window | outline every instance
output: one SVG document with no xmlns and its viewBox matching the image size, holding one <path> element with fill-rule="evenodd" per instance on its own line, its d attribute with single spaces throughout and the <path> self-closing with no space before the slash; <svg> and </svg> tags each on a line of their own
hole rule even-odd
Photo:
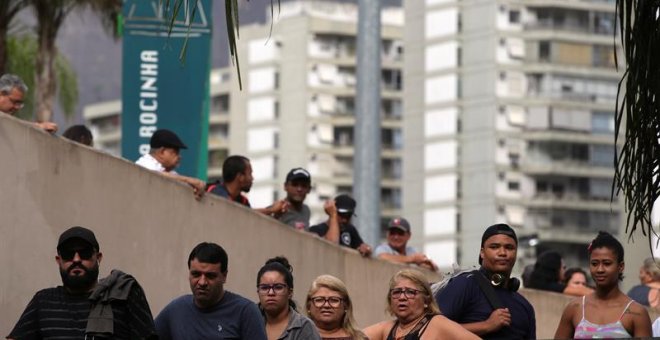
<svg viewBox="0 0 660 340">
<path fill-rule="evenodd" d="M 601 134 L 608 134 L 614 132 L 614 112 L 593 112 L 592 114 L 591 121 L 592 133 Z"/>
<path fill-rule="evenodd" d="M 551 60 L 550 42 L 546 41 L 540 41 L 539 44 L 539 61 L 543 62 L 547 62 Z"/>
<path fill-rule="evenodd" d="M 517 181 L 509 181 L 508 184 L 508 189 L 511 191 L 519 191 L 520 189 L 520 183 Z"/>
<path fill-rule="evenodd" d="M 509 22 L 513 24 L 517 24 L 520 23 L 520 11 L 518 10 L 510 10 L 509 13 Z"/>
</svg>

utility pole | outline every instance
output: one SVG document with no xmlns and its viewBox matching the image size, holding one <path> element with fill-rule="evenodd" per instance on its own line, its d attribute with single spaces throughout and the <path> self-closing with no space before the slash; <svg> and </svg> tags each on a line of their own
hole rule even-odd
<svg viewBox="0 0 660 340">
<path fill-rule="evenodd" d="M 381 102 L 381 41 L 380 0 L 358 0 L 359 6 L 357 44 L 357 98 L 355 108 L 356 124 L 354 130 L 354 166 L 353 191 L 357 204 L 357 226 L 365 242 L 375 247 L 381 238 L 380 216 L 381 190 L 380 186 L 381 176 L 381 126 L 380 122 Z"/>
</svg>

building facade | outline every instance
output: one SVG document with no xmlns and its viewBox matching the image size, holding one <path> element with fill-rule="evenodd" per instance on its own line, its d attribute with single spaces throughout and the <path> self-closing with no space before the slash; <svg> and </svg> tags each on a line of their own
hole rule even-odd
<svg viewBox="0 0 660 340">
<path fill-rule="evenodd" d="M 357 5 L 310 1 L 284 2 L 274 16 L 274 23 L 241 26 L 238 47 L 242 90 L 239 86 L 237 70 L 234 66 L 213 71 L 211 78 L 211 109 L 209 125 L 208 177 L 210 181 L 220 178 L 222 162 L 229 154 L 241 154 L 251 159 L 255 180 L 249 196 L 253 206 L 263 207 L 284 196 L 283 183 L 287 172 L 293 167 L 304 167 L 312 173 L 313 187 L 306 201 L 312 211 L 312 223 L 324 221 L 323 202 L 341 193 L 351 193 L 353 180 L 353 127 L 355 123 L 355 112 Z M 403 35 L 403 12 L 401 8 L 384 9 L 382 16 L 382 148 L 381 159 L 382 169 L 381 196 L 383 221 L 401 213 L 402 195 L 401 191 L 403 138 L 402 127 L 403 105 L 402 101 Z M 119 101 L 88 106 L 83 114 L 95 133 L 99 148 L 119 154 Z"/>
<path fill-rule="evenodd" d="M 619 76 L 614 67 L 615 1 L 572 1 L 560 0 L 538 1 L 481 1 L 422 0 L 404 2 L 406 16 L 405 41 L 404 137 L 403 208 L 414 226 L 413 241 L 445 268 L 456 262 L 466 266 L 476 264 L 482 231 L 490 224 L 507 223 L 517 228 L 520 238 L 519 267 L 531 262 L 536 254 L 548 249 L 559 250 L 570 265 L 586 264 L 586 246 L 600 229 L 617 234 L 622 223 L 621 204 L 610 201 L 613 174 L 614 140 L 614 110 Z"/>
</svg>

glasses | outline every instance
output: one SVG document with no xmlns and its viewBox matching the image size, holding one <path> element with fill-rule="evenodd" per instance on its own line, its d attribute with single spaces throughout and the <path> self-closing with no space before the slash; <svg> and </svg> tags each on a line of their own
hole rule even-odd
<svg viewBox="0 0 660 340">
<path fill-rule="evenodd" d="M 60 256 L 63 260 L 68 261 L 72 261 L 74 258 L 76 253 L 78 254 L 81 260 L 87 260 L 91 259 L 94 254 L 94 249 L 92 248 L 82 248 L 78 249 L 63 249 L 59 251 Z"/>
<path fill-rule="evenodd" d="M 270 285 L 266 284 L 261 284 L 257 286 L 259 294 L 264 294 L 264 295 L 268 294 L 271 290 L 276 294 L 280 294 L 284 292 L 288 286 L 285 284 L 278 283 Z"/>
<path fill-rule="evenodd" d="M 403 294 L 406 298 L 411 299 L 415 298 L 418 294 L 422 292 L 422 291 L 416 289 L 410 288 L 396 288 L 390 290 L 390 297 L 396 299 L 400 298 L 402 294 Z"/>
<path fill-rule="evenodd" d="M 17 99 L 19 100 L 13 98 L 8 94 L 4 94 L 14 106 L 20 109 L 24 107 L 24 101 L 20 99 Z"/>
<path fill-rule="evenodd" d="M 343 300 L 342 298 L 338 297 L 323 297 L 320 296 L 316 297 L 312 297 L 311 300 L 313 304 L 316 308 L 320 308 L 327 303 L 330 307 L 335 308 L 339 307 Z"/>
</svg>

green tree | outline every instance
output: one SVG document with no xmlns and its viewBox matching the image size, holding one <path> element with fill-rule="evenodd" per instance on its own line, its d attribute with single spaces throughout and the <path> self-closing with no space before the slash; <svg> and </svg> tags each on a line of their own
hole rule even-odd
<svg viewBox="0 0 660 340">
<path fill-rule="evenodd" d="M 117 17 L 121 12 L 122 0 L 22 0 L 28 2 L 34 13 L 37 23 L 37 54 L 35 71 L 36 121 L 51 121 L 53 113 L 53 104 L 59 76 L 56 71 L 57 57 L 57 50 L 55 43 L 59 30 L 67 16 L 75 10 L 89 10 L 102 19 L 104 26 L 114 32 Z"/>
<path fill-rule="evenodd" d="M 7 48 L 7 42 L 10 25 L 16 14 L 27 5 L 27 2 L 23 0 L 2 0 L 0 3 L 0 75 L 6 73 L 6 69 L 8 53 Z"/>
<path fill-rule="evenodd" d="M 35 105 L 34 86 L 36 65 L 37 45 L 37 39 L 32 35 L 25 34 L 18 36 L 8 36 L 6 43 L 8 55 L 8 61 L 6 65 L 6 71 L 17 75 L 22 78 L 30 90 L 26 97 L 25 106 L 19 113 L 19 117 L 27 120 L 31 120 Z M 58 101 L 66 117 L 68 118 L 74 116 L 78 98 L 78 87 L 77 78 L 69 62 L 62 54 L 58 53 L 55 58 L 54 67 L 54 71 L 58 86 L 57 89 Z"/>
<path fill-rule="evenodd" d="M 621 130 L 625 130 L 623 145 L 621 150 L 615 157 L 615 177 L 616 193 L 623 192 L 627 213 L 626 233 L 631 237 L 638 227 L 642 230 L 643 235 L 648 236 L 649 247 L 653 247 L 650 233 L 656 233 L 651 223 L 651 211 L 654 203 L 660 195 L 660 123 L 660 37 L 658 33 L 660 29 L 660 1 L 634 0 L 617 0 L 616 4 L 623 51 L 625 72 L 620 83 L 617 104 L 615 138 L 619 140 Z"/>
</svg>

